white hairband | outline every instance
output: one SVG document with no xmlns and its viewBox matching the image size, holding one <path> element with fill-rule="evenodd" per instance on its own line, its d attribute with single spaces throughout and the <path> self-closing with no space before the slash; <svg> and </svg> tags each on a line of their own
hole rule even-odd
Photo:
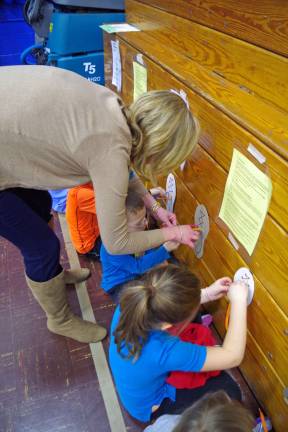
<svg viewBox="0 0 288 432">
<path fill-rule="evenodd" d="M 185 103 L 189 111 L 190 108 L 188 99 L 187 95 L 182 89 L 178 92 L 177 90 L 171 89 L 170 88 L 170 92 L 175 94 L 179 96 Z"/>
</svg>

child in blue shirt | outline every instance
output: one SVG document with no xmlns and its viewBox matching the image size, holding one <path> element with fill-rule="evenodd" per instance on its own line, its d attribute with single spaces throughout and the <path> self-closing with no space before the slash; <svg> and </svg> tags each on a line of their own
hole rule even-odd
<svg viewBox="0 0 288 432">
<path fill-rule="evenodd" d="M 142 256 L 136 256 L 131 254 L 121 255 L 113 255 L 108 252 L 102 243 L 100 253 L 100 259 L 102 266 L 102 274 L 101 287 L 117 302 L 120 291 L 125 283 L 138 277 L 157 265 L 166 263 L 171 256 L 169 252 L 176 249 L 179 245 L 177 242 L 169 241 L 157 248 L 146 251 Z M 129 232 L 144 231 L 147 227 L 146 209 L 142 197 L 129 186 L 126 202 L 127 227 Z"/>
<path fill-rule="evenodd" d="M 179 414 L 205 393 L 223 390 L 233 399 L 241 399 L 241 394 L 237 385 L 227 373 L 223 372 L 218 376 L 209 379 L 203 387 L 192 389 L 177 389 L 166 382 L 167 375 L 173 371 L 195 372 L 227 369 L 239 365 L 244 355 L 246 336 L 247 286 L 242 283 L 232 283 L 231 279 L 226 277 L 218 280 L 206 289 L 200 290 L 198 279 L 188 270 L 170 264 L 165 267 L 157 267 L 127 285 L 120 296 L 120 304 L 115 311 L 112 322 L 109 355 L 110 364 L 118 394 L 124 406 L 131 416 L 145 423 L 164 414 Z M 222 346 L 208 347 L 196 345 L 192 343 L 181 341 L 179 337 L 170 335 L 166 330 L 173 325 L 183 323 L 183 329 L 195 316 L 201 303 L 217 299 L 227 293 L 231 306 L 229 327 Z"/>
</svg>

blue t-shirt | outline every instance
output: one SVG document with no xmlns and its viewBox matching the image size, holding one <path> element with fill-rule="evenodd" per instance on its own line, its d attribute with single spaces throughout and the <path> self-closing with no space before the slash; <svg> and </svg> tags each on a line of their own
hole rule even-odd
<svg viewBox="0 0 288 432">
<path fill-rule="evenodd" d="M 133 359 L 125 359 L 118 353 L 113 334 L 120 317 L 120 307 L 118 306 L 115 311 L 111 325 L 111 335 L 109 351 L 109 358 L 111 368 L 119 396 L 126 410 L 135 418 L 144 422 L 149 421 L 152 411 L 153 405 L 160 405 L 164 398 L 169 398 L 174 401 L 175 400 L 176 388 L 166 383 L 166 378 L 171 371 L 199 372 L 202 368 L 206 359 L 206 347 L 182 341 L 177 337 L 169 335 L 167 332 L 158 330 L 150 332 L 148 339 L 137 361 L 133 363 Z M 122 353 L 127 354 L 127 350 L 125 346 Z"/>
<path fill-rule="evenodd" d="M 100 254 L 100 258 L 102 266 L 102 276 L 101 287 L 107 292 L 117 285 L 125 283 L 138 277 L 155 266 L 170 258 L 171 257 L 164 246 L 146 251 L 144 255 L 136 258 L 134 255 L 113 255 L 108 252 L 102 243 Z"/>
</svg>

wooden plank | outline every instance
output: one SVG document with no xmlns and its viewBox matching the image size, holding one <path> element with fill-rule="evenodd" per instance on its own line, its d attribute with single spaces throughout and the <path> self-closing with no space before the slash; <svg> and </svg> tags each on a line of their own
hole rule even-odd
<svg viewBox="0 0 288 432">
<path fill-rule="evenodd" d="M 258 242 L 251 258 L 245 252 L 240 246 L 239 252 L 244 260 L 248 263 L 250 268 L 264 285 L 283 310 L 288 314 L 288 291 L 283 288 L 288 286 L 288 237 L 286 232 L 268 215 L 265 220 Z M 193 156 L 193 162 L 187 162 L 188 166 L 183 175 L 183 179 L 187 187 L 199 202 L 203 203 L 207 207 L 210 217 L 215 221 L 218 217 L 227 177 L 227 173 L 218 166 L 214 161 L 204 150 L 198 147 Z M 221 224 L 217 225 L 227 237 L 230 230 Z"/>
<path fill-rule="evenodd" d="M 240 368 L 259 400 L 268 411 L 276 431 L 282 431 L 287 422 L 288 407 L 283 400 L 284 382 L 287 386 L 287 358 L 288 340 L 285 330 L 287 330 L 287 319 L 257 279 L 255 277 L 256 285 L 254 300 L 248 309 L 248 335 L 245 359 Z M 193 251 L 189 251 L 194 263 L 189 266 L 199 276 L 206 286 L 223 275 L 232 275 L 236 269 L 244 264 L 239 256 L 212 221 L 216 235 L 209 235 L 203 259 L 195 261 Z M 194 212 L 197 202 L 187 189 L 180 179 L 177 183 L 177 191 L 176 212 L 183 223 L 190 221 L 190 214 Z M 225 332 L 224 323 L 227 300 L 223 300 L 206 304 L 206 308 L 213 316 L 214 324 L 223 338 Z M 221 253 L 212 248 L 219 246 Z M 231 253 L 235 255 L 231 261 Z M 186 263 L 190 258 L 186 256 Z M 225 242 L 227 247 L 222 247 Z M 257 382 L 254 381 L 257 376 Z"/>
<path fill-rule="evenodd" d="M 252 133 L 285 158 L 288 159 L 288 147 L 287 114 L 281 110 L 250 94 L 224 79 L 218 75 L 208 70 L 197 63 L 174 51 L 167 46 L 159 45 L 156 40 L 146 32 L 130 32 L 128 33 L 121 33 L 121 38 L 154 61 L 189 87 Z"/>
<path fill-rule="evenodd" d="M 255 159 L 247 152 L 247 148 L 250 143 L 266 157 L 266 163 L 262 166 L 258 167 L 270 175 L 273 185 L 273 193 L 269 213 L 288 231 L 288 215 L 286 203 L 288 202 L 288 180 L 287 176 L 288 168 L 288 164 L 274 152 L 231 119 L 201 97 L 180 82 L 153 61 L 144 56 L 144 60 L 148 70 L 148 90 L 161 89 L 182 89 L 187 93 L 191 109 L 198 116 L 202 130 L 200 143 L 205 149 L 225 170 L 229 169 L 233 150 L 235 147 L 248 157 L 255 163 Z M 122 57 L 124 62 L 123 67 L 124 72 L 123 79 L 123 91 L 121 94 L 127 103 L 132 102 L 133 88 L 133 70 L 132 63 L 137 51 L 122 40 L 120 46 Z M 110 55 L 110 69 L 106 76 L 106 82 L 111 84 L 111 54 Z M 108 53 L 112 52 L 108 40 L 105 52 L 108 61 Z M 114 86 L 110 87 L 115 90 Z"/>
<path fill-rule="evenodd" d="M 273 422 L 274 430 L 281 432 L 287 423 L 288 407 L 283 398 L 283 394 L 285 386 L 281 380 L 273 367 L 266 358 L 256 340 L 248 329 L 247 336 L 247 341 L 245 357 L 240 367 L 240 369 L 249 383 L 249 385 L 258 398 L 259 402 L 264 406 Z M 213 322 L 221 336 L 224 337 L 225 331 L 224 325 L 226 305 L 226 301 L 222 301 L 209 303 L 206 306 L 207 311 L 213 315 Z M 201 279 L 205 282 L 206 286 L 212 283 L 215 279 L 203 261 L 199 259 L 196 272 Z"/>
<path fill-rule="evenodd" d="M 158 44 L 166 45 L 183 55 L 240 87 L 259 96 L 288 112 L 288 59 L 209 28 L 166 12 L 142 4 L 134 0 L 127 0 L 127 20 L 144 29 L 148 26 L 149 35 L 156 39 Z"/>
<path fill-rule="evenodd" d="M 200 148 L 194 158 L 194 164 L 191 164 L 192 168 L 185 170 L 184 179 L 194 194 L 200 199 L 205 195 L 209 203 L 204 202 L 208 207 L 211 216 L 215 218 L 217 215 L 226 179 L 226 173 L 219 167 L 215 167 L 214 161 L 206 155 Z M 264 254 L 264 257 L 259 260 L 262 264 L 260 273 L 264 272 L 263 279 L 265 283 L 267 279 L 272 278 L 271 286 L 271 290 L 275 297 L 280 297 L 280 305 L 287 310 L 287 292 L 279 290 L 279 280 L 277 274 L 277 270 L 279 273 L 279 267 L 278 256 L 276 253 L 274 259 L 275 261 L 272 266 L 267 264 L 272 256 Z M 275 240 L 273 244 L 273 238 L 276 238 L 276 244 L 278 247 L 277 232 L 272 230 L 272 237 L 271 241 L 275 249 Z M 280 285 L 284 286 L 288 279 L 284 271 Z M 235 269 L 243 264 L 243 261 L 236 260 Z M 269 248 L 273 250 L 273 246 L 271 246 L 270 241 L 267 243 Z M 280 262 L 280 277 L 281 275 L 281 268 L 284 269 Z M 274 223 L 271 219 L 271 223 L 274 228 Z M 125 55 L 126 63 L 128 57 Z M 258 266 L 254 265 L 257 271 Z M 281 330 L 283 334 L 283 325 Z M 213 172 L 212 178 L 211 176 L 211 172 Z M 277 224 L 275 229 L 278 229 Z M 284 251 L 285 254 L 285 247 L 283 247 Z M 187 255 L 184 259 L 187 260 Z M 185 204 L 183 203 L 183 209 Z M 217 260 L 217 266 L 219 264 Z"/>
<path fill-rule="evenodd" d="M 251 388 L 257 395 L 260 402 L 265 408 L 272 421 L 275 432 L 284 432 L 287 427 L 288 421 L 288 407 L 284 400 L 283 394 L 286 387 L 277 380 L 277 375 L 273 373 L 271 366 L 265 357 L 261 355 L 261 351 L 255 340 L 252 346 L 252 336 L 248 332 L 247 339 L 247 344 L 248 348 L 246 351 L 244 360 L 241 366 L 241 370 L 248 381 Z"/>
<path fill-rule="evenodd" d="M 251 332 L 258 342 L 261 348 L 277 372 L 284 382 L 288 382 L 287 360 L 288 356 L 288 318 L 282 311 L 265 288 L 254 272 L 255 286 L 255 292 L 254 299 L 248 310 L 248 327 Z M 193 251 L 187 248 L 185 261 L 192 268 L 197 268 L 197 265 L 203 260 L 211 273 L 216 279 L 226 275 L 231 277 L 239 267 L 247 266 L 251 269 L 251 265 L 247 265 L 224 235 L 219 229 L 214 220 L 213 216 L 209 213 L 210 219 L 210 231 L 205 244 L 204 254 L 202 260 L 196 260 Z M 175 210 L 180 223 L 191 223 L 198 202 L 203 203 L 194 197 L 183 183 L 180 178 L 176 176 L 177 184 L 177 194 Z"/>
<path fill-rule="evenodd" d="M 288 56 L 288 2 L 284 0 L 240 0 L 207 0 L 139 0 L 143 3 L 153 6 L 212 28 L 283 55 Z"/>
<path fill-rule="evenodd" d="M 252 352 L 255 357 L 253 361 L 244 362 L 247 366 L 247 371 L 243 368 L 244 372 L 248 378 L 250 383 L 256 376 L 263 378 L 263 383 L 258 385 L 261 381 L 259 378 L 255 389 L 258 396 L 268 409 L 274 424 L 278 431 L 282 431 L 287 422 L 287 417 L 282 397 L 283 384 L 272 366 L 280 366 L 282 375 L 286 377 L 286 370 L 282 370 L 285 363 L 281 356 L 287 352 L 286 336 L 283 338 L 287 323 L 287 318 L 280 310 L 271 297 L 265 290 L 258 278 L 253 309 L 249 309 L 249 328 L 255 331 L 253 326 L 257 326 L 259 318 L 266 324 L 261 327 L 261 335 L 260 340 L 261 346 L 266 353 L 269 348 L 271 340 L 273 349 L 271 353 L 273 357 L 266 360 L 262 350 L 251 336 L 251 341 L 248 341 L 248 350 Z M 243 261 L 236 251 L 231 247 L 223 233 L 214 223 L 216 236 L 210 243 L 210 237 L 208 240 L 210 250 L 218 245 L 216 252 L 212 255 L 217 257 L 212 261 L 211 254 L 209 254 L 209 268 L 220 270 L 226 268 L 231 268 L 231 275 L 239 266 L 243 265 Z M 177 183 L 177 191 L 178 195 L 176 203 L 177 214 L 181 222 L 191 222 L 194 212 L 192 204 L 197 202 L 184 185 L 178 176 Z M 182 259 L 199 270 L 201 261 L 196 260 L 192 251 L 187 248 L 182 247 L 179 252 Z M 123 76 L 124 95 L 127 102 L 132 100 L 132 96 L 133 83 L 131 78 L 132 74 L 129 72 Z M 122 51 L 124 44 L 121 43 L 121 51 L 125 58 L 125 72 L 131 63 L 132 50 Z M 179 190 L 179 185 L 185 189 L 186 193 L 184 196 L 182 204 L 179 201 L 182 194 Z M 267 366 L 266 374 L 263 376 L 259 366 L 266 362 Z M 219 322 L 223 323 L 223 308 L 218 308 L 216 316 L 216 324 L 218 320 L 218 309 L 222 315 L 222 317 Z M 279 344 L 274 344 L 279 338 L 280 346 L 285 349 L 281 355 Z M 222 242 L 226 245 L 223 252 Z M 150 72 L 148 76 L 150 87 Z M 226 256 L 228 249 L 229 250 L 228 259 Z M 166 79 L 170 79 L 169 74 Z M 229 266 L 225 260 L 229 261 Z M 278 414 L 281 409 L 281 415 Z M 124 55 L 128 52 L 128 56 Z M 226 155 L 222 158 L 226 159 Z M 189 196 L 187 200 L 187 192 Z M 256 331 L 260 331 L 257 327 Z M 206 256 L 206 249 L 204 259 Z M 223 268 L 223 261 L 225 264 Z"/>
</svg>

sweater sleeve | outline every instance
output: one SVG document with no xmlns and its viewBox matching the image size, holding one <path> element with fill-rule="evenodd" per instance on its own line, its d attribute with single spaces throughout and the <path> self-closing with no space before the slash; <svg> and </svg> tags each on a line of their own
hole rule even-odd
<svg viewBox="0 0 288 432">
<path fill-rule="evenodd" d="M 97 216 L 102 240 L 109 253 L 116 254 L 128 254 L 142 252 L 159 246 L 165 242 L 163 231 L 159 229 L 151 231 L 135 232 L 130 233 L 127 229 L 127 223 L 125 203 L 128 189 L 130 156 L 127 150 L 127 143 L 123 142 L 123 138 L 113 135 L 107 135 L 105 138 L 102 133 L 102 149 L 97 148 L 97 154 L 93 155 L 90 150 L 90 157 L 87 162 L 90 176 L 94 186 L 95 194 L 97 198 L 96 207 Z M 109 140 L 120 141 L 115 143 L 109 145 Z"/>
<path fill-rule="evenodd" d="M 127 272 L 137 274 L 142 274 L 159 264 L 170 258 L 170 255 L 163 245 L 147 254 L 140 257 L 135 257 L 131 255 L 123 256 L 123 259 L 121 261 L 121 270 L 127 270 Z M 119 265 L 119 256 L 115 255 L 117 265 Z M 110 255 L 111 263 L 113 263 L 113 256 Z"/>
</svg>

